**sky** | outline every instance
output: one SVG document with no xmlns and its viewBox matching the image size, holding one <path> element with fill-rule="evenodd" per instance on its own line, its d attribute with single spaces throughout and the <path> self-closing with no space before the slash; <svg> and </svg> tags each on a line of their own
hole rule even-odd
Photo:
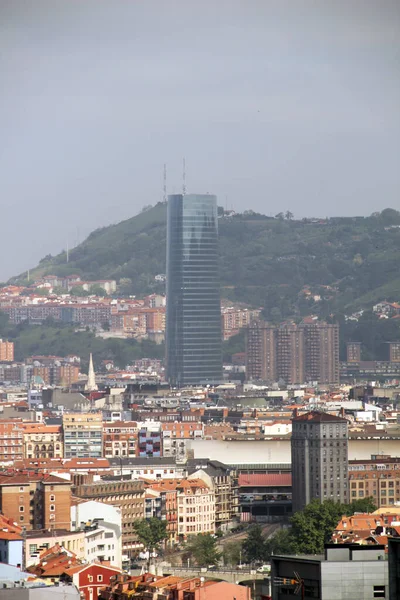
<svg viewBox="0 0 400 600">
<path fill-rule="evenodd" d="M 387 207 L 400 208 L 400 2 L 393 0 L 34 0 L 0 0 L 0 232 L 3 246 L 0 255 L 0 281 L 36 265 L 39 259 L 82 241 L 92 230 L 133 216 L 144 206 L 163 199 L 163 164 L 167 164 L 167 193 L 179 193 L 182 188 L 182 163 L 185 156 L 187 192 L 218 194 L 219 204 L 238 210 L 252 209 L 269 215 L 288 210 L 296 216 L 367 215 Z"/>
</svg>

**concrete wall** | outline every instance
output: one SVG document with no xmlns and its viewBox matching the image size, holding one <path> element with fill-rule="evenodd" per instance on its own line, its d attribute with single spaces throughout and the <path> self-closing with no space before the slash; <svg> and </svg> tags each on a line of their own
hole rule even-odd
<svg viewBox="0 0 400 600">
<path fill-rule="evenodd" d="M 388 562 L 384 560 L 382 561 L 359 561 L 333 562 L 321 562 L 321 569 L 322 580 L 321 589 L 321 600 L 373 600 L 374 596 L 374 586 L 381 585 L 386 585 L 386 597 L 388 597 Z"/>
</svg>

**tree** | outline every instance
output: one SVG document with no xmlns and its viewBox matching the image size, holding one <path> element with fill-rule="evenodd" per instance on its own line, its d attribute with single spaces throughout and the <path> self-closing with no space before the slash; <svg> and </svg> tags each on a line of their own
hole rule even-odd
<svg viewBox="0 0 400 600">
<path fill-rule="evenodd" d="M 275 218 L 281 220 L 285 219 L 284 218 L 284 214 L 283 212 L 279 212 L 279 213 L 275 215 Z"/>
<path fill-rule="evenodd" d="M 200 566 L 204 566 L 215 565 L 219 562 L 221 555 L 217 548 L 217 540 L 210 534 L 198 534 L 191 542 L 189 546 L 189 550 L 195 559 L 197 564 Z"/>
<path fill-rule="evenodd" d="M 246 562 L 263 561 L 265 557 L 266 553 L 265 539 L 263 535 L 261 526 L 256 524 L 250 527 L 247 537 L 243 543 L 243 555 Z"/>
<path fill-rule="evenodd" d="M 285 219 L 288 220 L 292 220 L 294 217 L 293 213 L 289 211 L 286 211 L 285 215 Z"/>
<path fill-rule="evenodd" d="M 265 542 L 265 559 L 269 560 L 273 554 L 293 554 L 293 540 L 291 531 L 288 529 L 279 529 L 272 537 L 268 538 Z"/>
<path fill-rule="evenodd" d="M 327 500 L 321 503 L 317 498 L 306 506 L 304 510 L 295 513 L 291 519 L 293 544 L 293 548 L 296 554 L 318 554 L 324 551 L 324 544 L 330 540 L 331 536 L 341 517 L 344 513 L 344 506 L 331 500 Z"/>
<path fill-rule="evenodd" d="M 373 497 L 367 497 L 361 499 L 353 500 L 350 504 L 346 506 L 343 514 L 346 514 L 346 516 L 351 516 L 357 512 L 364 513 L 373 513 L 377 508 Z"/>
<path fill-rule="evenodd" d="M 229 565 L 235 567 L 240 563 L 241 557 L 241 551 L 242 547 L 240 543 L 234 542 L 232 541 L 224 544 L 223 551 L 223 557 L 224 565 Z"/>
<path fill-rule="evenodd" d="M 89 292 L 84 289 L 83 286 L 75 286 L 70 290 L 70 294 L 76 296 L 82 297 L 90 295 L 89 294 Z"/>
<path fill-rule="evenodd" d="M 157 518 L 151 518 L 149 519 L 141 519 L 135 522 L 134 523 L 134 530 L 139 540 L 143 545 L 145 549 L 149 554 L 148 565 L 149 567 L 151 553 L 158 549 L 162 541 L 168 538 L 167 527 L 167 523 Z"/>
</svg>

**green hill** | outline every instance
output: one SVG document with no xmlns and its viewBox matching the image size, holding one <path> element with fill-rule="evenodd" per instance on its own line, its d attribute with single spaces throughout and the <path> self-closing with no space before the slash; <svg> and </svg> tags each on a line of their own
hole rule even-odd
<svg viewBox="0 0 400 600">
<path fill-rule="evenodd" d="M 390 208 L 369 217 L 333 218 L 322 220 L 297 220 L 267 217 L 250 211 L 229 217 L 223 215 L 219 220 L 221 267 L 221 280 L 224 297 L 262 307 L 266 318 L 277 321 L 281 318 L 315 313 L 325 317 L 333 313 L 353 312 L 382 299 L 400 300 L 400 213 Z M 160 203 L 134 217 L 118 224 L 96 230 L 82 243 L 70 252 L 68 264 L 65 252 L 54 257 L 46 256 L 30 274 L 32 279 L 44 274 L 66 275 L 76 273 L 87 279 L 116 279 L 119 284 L 119 293 L 140 295 L 164 290 L 164 286 L 154 280 L 156 274 L 165 273 L 166 243 L 166 204 Z M 26 281 L 26 273 L 10 281 Z"/>
</svg>

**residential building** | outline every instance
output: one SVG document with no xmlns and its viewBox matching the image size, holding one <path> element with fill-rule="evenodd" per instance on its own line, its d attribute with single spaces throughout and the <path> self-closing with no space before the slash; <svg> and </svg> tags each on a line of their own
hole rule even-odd
<svg viewBox="0 0 400 600">
<path fill-rule="evenodd" d="M 85 553 L 85 559 L 89 562 L 98 561 L 102 562 L 106 561 L 115 566 L 122 569 L 122 518 L 121 509 L 117 506 L 95 501 L 78 501 L 71 508 L 71 525 L 73 529 L 76 529 L 84 532 Z"/>
<path fill-rule="evenodd" d="M 133 597 L 138 600 L 169 598 L 179 600 L 251 600 L 251 587 L 220 581 L 206 580 L 199 577 L 184 578 L 173 576 L 156 576 L 149 573 L 137 576 L 131 576 L 124 573 L 113 578 L 109 585 L 100 591 L 99 600 L 128 600 Z"/>
<path fill-rule="evenodd" d="M 71 488 L 71 483 L 67 480 L 52 475 L 34 474 L 11 474 L 0 475 L 0 510 L 15 522 L 27 530 L 42 529 L 70 528 Z"/>
<path fill-rule="evenodd" d="M 163 456 L 173 458 L 178 462 L 185 462 L 187 458 L 187 440 L 196 439 L 202 439 L 204 436 L 204 427 L 203 423 L 181 422 L 176 421 L 172 423 L 161 423 L 163 454 Z"/>
<path fill-rule="evenodd" d="M 100 458 L 104 455 L 102 451 L 103 445 L 102 441 L 103 431 L 103 419 L 101 411 L 100 413 L 63 413 L 63 420 L 64 452 L 64 458 L 71 458 L 75 457 L 82 458 Z"/>
<path fill-rule="evenodd" d="M 347 342 L 346 347 L 346 359 L 348 363 L 360 363 L 361 361 L 361 343 L 359 342 Z"/>
<path fill-rule="evenodd" d="M 350 501 L 363 498 L 372 497 L 375 504 L 379 507 L 391 506 L 400 501 L 400 458 L 387 455 L 372 455 L 370 460 L 354 460 L 350 461 L 348 466 L 349 476 Z"/>
<path fill-rule="evenodd" d="M 0 422 L 0 465 L 13 465 L 15 461 L 23 458 L 23 433 L 21 427 L 20 429 L 21 422 L 15 420 L 1 419 Z"/>
<path fill-rule="evenodd" d="M 215 524 L 216 528 L 222 531 L 226 531 L 232 523 L 235 518 L 239 516 L 239 503 L 237 479 L 237 473 L 233 468 L 219 461 L 207 459 L 189 459 L 187 463 L 189 478 L 196 477 L 201 478 L 210 477 L 215 496 Z"/>
<path fill-rule="evenodd" d="M 104 457 L 108 458 L 119 457 L 134 457 L 137 455 L 138 433 L 138 426 L 137 422 L 131 421 L 115 421 L 111 422 L 103 422 L 103 447 Z"/>
<path fill-rule="evenodd" d="M 169 195 L 168 204 L 167 229 L 167 344 L 166 358 L 167 362 L 167 378 L 174 387 L 218 381 L 222 380 L 222 361 L 221 316 L 219 282 L 217 200 L 214 195 Z"/>
<path fill-rule="evenodd" d="M 273 382 L 277 380 L 277 364 L 276 341 L 276 328 L 260 320 L 253 320 L 246 331 L 246 376 L 248 380 L 260 380 Z"/>
<path fill-rule="evenodd" d="M 306 365 L 304 328 L 292 323 L 280 325 L 277 329 L 276 355 L 277 369 L 277 378 L 284 381 L 287 385 L 300 384 L 305 382 L 305 371 Z"/>
<path fill-rule="evenodd" d="M 200 533 L 215 533 L 215 491 L 210 487 L 201 479 L 190 479 L 179 481 L 177 487 L 178 513 L 178 536 L 181 540 L 186 539 L 191 535 L 197 535 Z"/>
<path fill-rule="evenodd" d="M 162 456 L 161 435 L 161 424 L 158 422 L 146 422 L 141 425 L 138 434 L 138 440 L 137 453 L 139 457 L 143 458 L 147 457 L 150 458 Z"/>
<path fill-rule="evenodd" d="M 388 343 L 389 347 L 389 362 L 395 363 L 399 363 L 400 361 L 400 342 L 390 342 Z"/>
<path fill-rule="evenodd" d="M 339 324 L 329 324 L 318 321 L 314 323 L 305 323 L 301 325 L 304 330 L 305 356 L 305 373 L 306 381 L 316 381 L 320 384 L 339 384 Z"/>
<path fill-rule="evenodd" d="M 23 529 L 11 520 L 3 515 L 0 515 L 0 563 L 21 567 L 23 564 Z"/>
<path fill-rule="evenodd" d="M 222 333 L 224 341 L 237 334 L 244 328 L 249 326 L 251 322 L 259 318 L 262 309 L 255 309 L 231 307 L 223 307 L 221 311 L 222 323 Z"/>
<path fill-rule="evenodd" d="M 174 459 L 167 457 L 154 457 L 139 458 L 127 458 L 117 457 L 109 459 L 110 468 L 114 475 L 120 477 L 124 476 L 136 480 L 142 478 L 158 480 L 162 479 L 179 478 L 183 478 L 186 474 L 186 467 L 182 464 L 176 464 Z"/>
<path fill-rule="evenodd" d="M 348 420 L 318 411 L 312 411 L 299 416 L 295 416 L 292 421 L 292 436 L 291 441 L 293 513 L 301 510 L 314 498 L 321 500 L 332 499 L 337 502 L 346 503 L 348 499 Z"/>
<path fill-rule="evenodd" d="M 177 486 L 180 480 L 172 479 L 168 479 L 153 481 L 146 479 L 144 481 L 146 488 L 146 498 L 147 506 L 151 506 L 152 514 L 157 514 L 158 506 L 156 508 L 154 500 L 150 505 L 150 496 L 148 496 L 149 491 L 155 492 L 158 494 L 160 515 L 159 517 L 167 522 L 168 543 L 176 543 L 178 540 L 178 517 Z"/>
<path fill-rule="evenodd" d="M 83 530 L 75 531 L 71 531 L 68 529 L 57 528 L 50 531 L 46 530 L 37 530 L 27 531 L 25 535 L 25 567 L 31 567 L 39 562 L 41 553 L 56 545 L 57 545 L 74 554 L 78 559 L 83 561 L 86 557 L 85 552 L 85 534 Z"/>
<path fill-rule="evenodd" d="M 30 459 L 35 458 L 63 458 L 63 448 L 62 429 L 61 425 L 48 425 L 41 423 L 26 423 L 22 422 L 19 427 L 23 433 L 23 452 L 24 458 Z"/>
<path fill-rule="evenodd" d="M 139 550 L 141 546 L 138 542 L 134 527 L 135 520 L 145 518 L 145 487 L 142 481 L 122 481 L 114 478 L 111 480 L 105 480 L 96 483 L 84 485 L 80 485 L 73 488 L 74 495 L 81 499 L 88 500 L 92 500 L 116 507 L 120 507 L 122 522 L 122 554 L 131 557 Z"/>
<path fill-rule="evenodd" d="M 271 556 L 272 600 L 285 600 L 298 592 L 304 598 L 314 598 L 320 600 L 372 600 L 376 598 L 388 598 L 388 563 L 385 559 L 385 546 L 360 546 L 356 544 L 327 544 L 323 555 L 307 556 Z"/>
<path fill-rule="evenodd" d="M 248 380 L 260 380 L 272 382 L 282 380 L 288 385 L 301 384 L 307 381 L 316 381 L 322 384 L 335 384 L 339 382 L 339 331 L 338 326 L 325 323 L 306 320 L 298 325 L 289 322 L 274 326 L 260 320 L 256 320 L 251 322 L 246 332 L 246 372 Z"/>
<path fill-rule="evenodd" d="M 0 362 L 13 362 L 14 360 L 14 342 L 7 341 L 0 338 Z"/>
</svg>

